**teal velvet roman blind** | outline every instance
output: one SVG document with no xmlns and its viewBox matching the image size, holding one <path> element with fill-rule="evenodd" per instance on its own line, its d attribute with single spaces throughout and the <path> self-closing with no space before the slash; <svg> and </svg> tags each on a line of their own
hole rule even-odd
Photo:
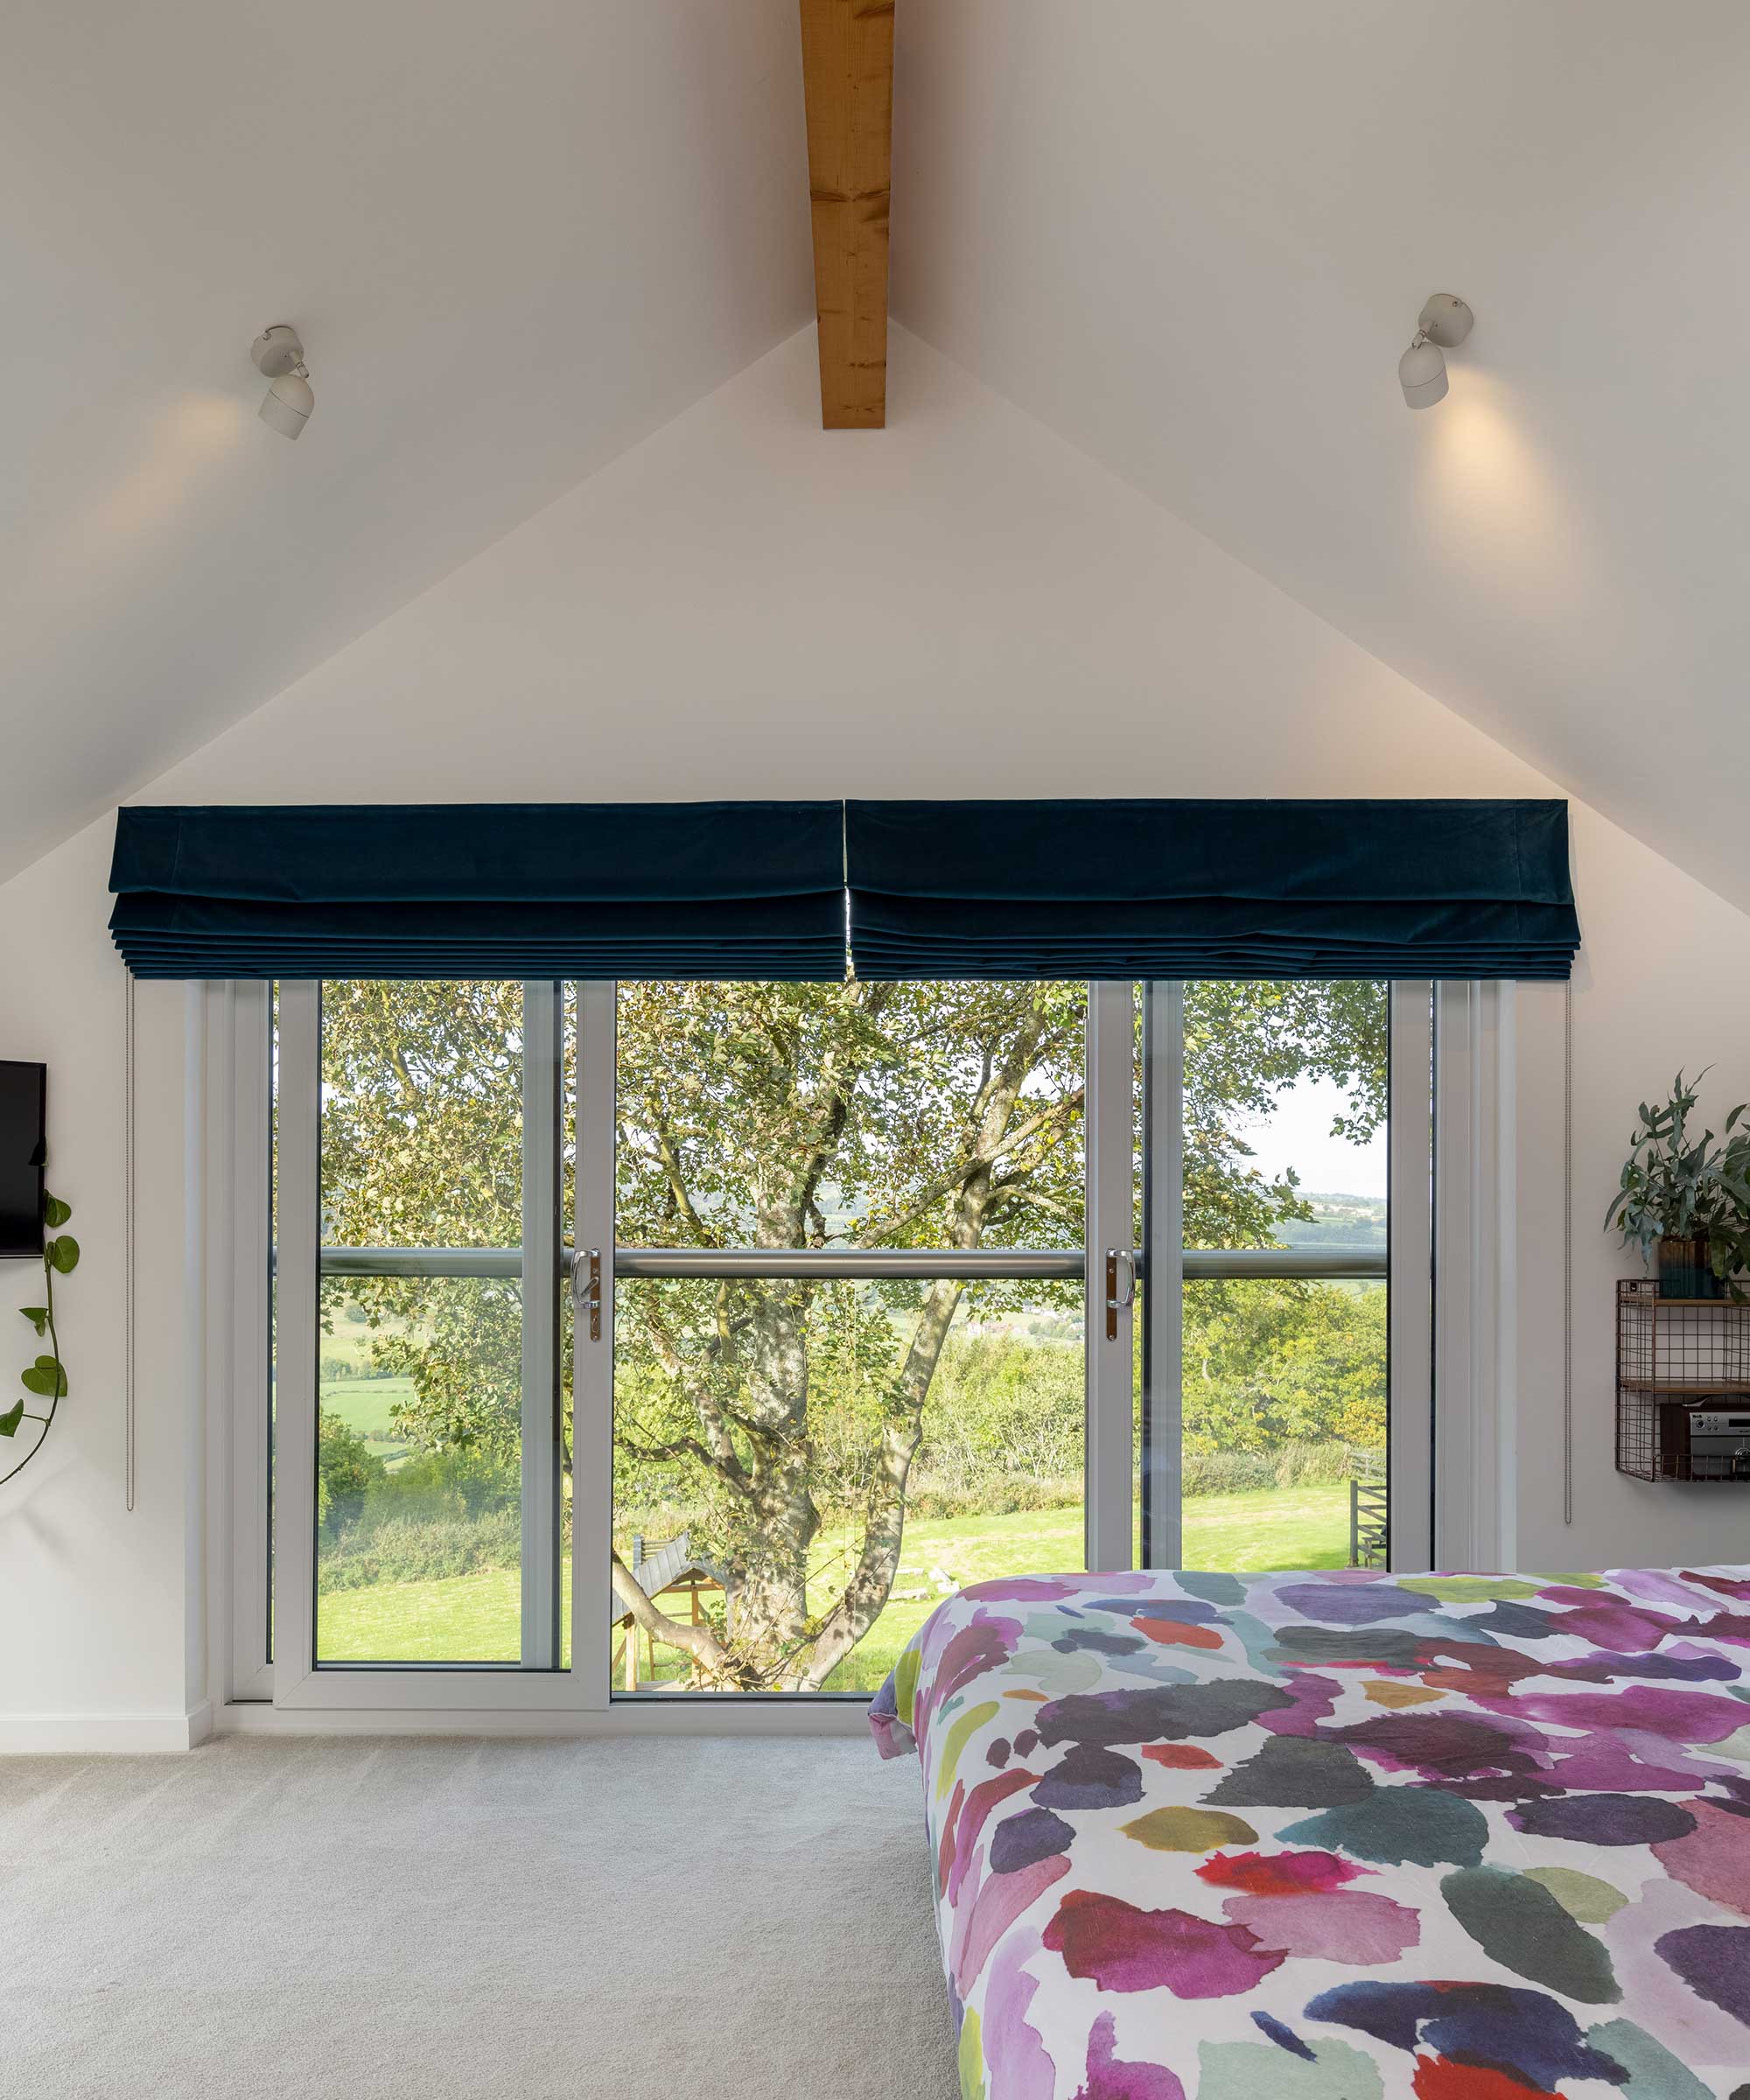
<svg viewBox="0 0 1750 2100">
<path fill-rule="evenodd" d="M 1564 977 L 1579 938 L 1568 868 L 1566 804 L 1552 801 L 1046 800 L 122 808 L 118 815 L 111 931 L 130 967 L 140 976 L 538 976 L 654 978 L 1023 977 Z"/>
<path fill-rule="evenodd" d="M 1566 805 L 1559 801 L 1164 800 L 848 802 L 845 820 L 854 968 L 861 977 L 1559 978 L 1567 976 L 1579 935 L 1569 874 Z"/>
</svg>

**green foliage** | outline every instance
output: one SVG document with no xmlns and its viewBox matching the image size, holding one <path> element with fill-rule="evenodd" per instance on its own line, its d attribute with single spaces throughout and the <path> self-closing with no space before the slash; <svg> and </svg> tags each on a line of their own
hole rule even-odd
<svg viewBox="0 0 1750 2100">
<path fill-rule="evenodd" d="M 1387 1293 L 1381 1285 L 1352 1289 L 1318 1282 L 1249 1281 L 1189 1283 L 1185 1292 L 1183 1446 L 1187 1452 L 1263 1452 L 1288 1444 L 1333 1442 L 1364 1448 L 1383 1447 L 1386 1437 Z"/>
<path fill-rule="evenodd" d="M 477 1451 L 449 1450 L 421 1452 L 392 1467 L 369 1451 L 360 1437 L 325 1412 L 318 1449 L 318 1590 L 324 1592 L 388 1582 L 433 1580 L 518 1564 L 521 1521 L 519 1470 Z"/>
<path fill-rule="evenodd" d="M 370 1449 L 365 1438 L 326 1409 L 318 1423 L 318 1519 L 325 1539 L 334 1542 L 347 1533 L 360 1536 L 389 1525 L 454 1524 L 465 1527 L 520 1507 L 521 1475 L 517 1464 L 477 1449 L 452 1447 L 417 1452 L 392 1466 Z"/>
<path fill-rule="evenodd" d="M 1348 1096 L 1332 1133 L 1362 1144 L 1386 1120 L 1390 1006 L 1380 985 L 1364 982 L 1208 982 L 1187 983 L 1184 995 L 1184 1235 L 1186 1245 L 1210 1250 L 1276 1245 L 1278 1222 L 1311 1216 L 1292 1178 L 1270 1184 L 1249 1164 L 1253 1155 L 1239 1128 L 1247 1118 L 1267 1115 L 1282 1090 L 1304 1080 L 1330 1081 Z"/>
<path fill-rule="evenodd" d="M 1729 1282 L 1735 1298 L 1746 1295 L 1732 1278 L 1750 1266 L 1750 1125 L 1741 1128 L 1750 1106 L 1741 1103 L 1730 1110 L 1724 1124 L 1725 1144 L 1708 1128 L 1694 1139 L 1690 1130 L 1701 1074 L 1691 1083 L 1679 1071 L 1668 1101 L 1652 1107 L 1643 1102 L 1617 1190 L 1606 1211 L 1605 1228 L 1617 1228 L 1625 1244 L 1636 1244 L 1649 1261 L 1660 1238 L 1703 1238 L 1715 1274 Z"/>
<path fill-rule="evenodd" d="M 326 1236 L 333 1244 L 514 1246 L 521 1241 L 522 986 L 514 982 L 396 983 L 351 980 L 324 986 L 322 1202 Z M 347 1375 L 413 1377 L 414 1395 L 395 1407 L 396 1434 L 430 1450 L 479 1448 L 509 1459 L 521 1443 L 521 1290 L 515 1280 L 376 1278 L 324 1284 L 324 1324 L 361 1315 L 369 1334 L 368 1359 Z"/>
<path fill-rule="evenodd" d="M 322 1531 L 330 1536 L 361 1514 L 368 1491 L 387 1474 L 383 1461 L 370 1452 L 361 1437 L 326 1411 L 319 1417 L 318 1448 L 318 1521 Z"/>
<path fill-rule="evenodd" d="M 619 990 L 617 1237 L 629 1244 L 704 1248 L 1079 1246 L 1082 1241 L 1085 988 L 1076 984 L 625 984 Z M 962 1506 L 976 1480 L 1006 1507 L 1079 1488 L 1082 1410 L 1079 1292 L 1050 1285 L 636 1280 L 616 1292 L 616 1528 L 639 1511 L 666 1530 L 683 1524 L 737 1586 L 741 1624 L 762 1623 L 762 1656 L 803 1651 L 850 1601 L 818 1575 L 815 1541 L 828 1519 L 851 1528 L 871 1595 L 890 1580 L 906 1508 Z M 521 1240 L 522 998 L 517 984 L 342 983 L 325 988 L 323 1202 L 326 1237 L 339 1244 L 510 1245 Z M 1200 984 L 1186 987 L 1186 1224 L 1188 1242 L 1214 1248 L 1271 1245 L 1282 1223 L 1312 1214 L 1294 1180 L 1260 1174 L 1242 1132 L 1297 1079 L 1327 1078 L 1346 1093 L 1339 1131 L 1362 1140 L 1385 1114 L 1386 999 L 1376 984 Z M 330 1540 L 356 1557 L 424 1460 L 514 1469 L 522 1436 L 520 1289 L 514 1279 L 382 1278 L 332 1286 L 326 1325 L 356 1306 L 367 1323 L 365 1375 L 404 1376 L 393 1427 L 420 1455 L 382 1480 L 328 1489 Z M 1209 1447 L 1257 1454 L 1272 1440 L 1382 1442 L 1383 1326 L 1354 1293 L 1245 1284 L 1186 1339 L 1188 1421 Z"/>
<path fill-rule="evenodd" d="M 521 1526 L 517 1512 L 505 1508 L 478 1519 L 434 1518 L 395 1516 L 372 1526 L 349 1528 L 324 1550 L 318 1564 L 317 1586 L 319 1594 L 371 1589 L 382 1585 L 443 1580 L 492 1569 L 516 1570 L 520 1560 Z"/>
<path fill-rule="evenodd" d="M 920 1471 L 939 1479 L 958 1471 L 970 1480 L 999 1483 L 1007 1476 L 1028 1480 L 1081 1479 L 1085 1432 L 1085 1364 L 1078 1334 L 1021 1340 L 1000 1322 L 950 1340 L 941 1361 L 924 1414 L 924 1439 L 917 1459 Z M 1055 1323 L 1061 1331 L 1069 1329 L 1066 1306 Z M 1068 1288 L 1058 1286 L 1060 1300 L 1069 1296 Z"/>
<path fill-rule="evenodd" d="M 1273 1451 L 1232 1452 L 1222 1450 L 1186 1454 L 1181 1466 L 1182 1493 L 1186 1501 L 1194 1502 L 1208 1496 L 1288 1490 L 1307 1485 L 1344 1484 L 1359 1472 L 1365 1478 L 1376 1470 L 1383 1453 L 1334 1441 L 1287 1444 Z"/>
<path fill-rule="evenodd" d="M 36 1415 L 19 1399 L 0 1414 L 0 1436 L 13 1440 L 26 1418 L 40 1423 L 40 1430 L 30 1450 L 0 1477 L 1 1483 L 22 1470 L 38 1452 L 69 1386 L 55 1326 L 54 1277 L 70 1274 L 80 1257 L 78 1243 L 70 1235 L 61 1234 L 46 1239 L 43 1256 L 45 1305 L 20 1309 L 39 1339 L 47 1339 L 50 1348 L 19 1374 L 26 1395 L 48 1400 L 47 1412 Z M 51 1229 L 63 1226 L 72 1214 L 70 1206 L 46 1191 L 44 1200 L 44 1223 Z"/>
</svg>

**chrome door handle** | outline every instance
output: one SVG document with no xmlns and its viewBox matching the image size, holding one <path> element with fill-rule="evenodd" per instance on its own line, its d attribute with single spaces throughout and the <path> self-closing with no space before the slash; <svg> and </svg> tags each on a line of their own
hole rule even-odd
<svg viewBox="0 0 1750 2100">
<path fill-rule="evenodd" d="M 1105 1251 L 1105 1334 L 1108 1340 L 1117 1339 L 1117 1313 L 1133 1305 L 1136 1292 L 1136 1264 L 1134 1255 L 1129 1250 L 1113 1248 Z M 1121 1262 L 1126 1271 L 1124 1297 L 1119 1297 L 1118 1268 Z"/>
<path fill-rule="evenodd" d="M 600 1337 L 601 1309 L 601 1256 L 599 1249 L 590 1249 L 573 1264 L 573 1287 L 574 1303 L 579 1318 L 587 1312 L 589 1340 L 598 1342 Z"/>
</svg>

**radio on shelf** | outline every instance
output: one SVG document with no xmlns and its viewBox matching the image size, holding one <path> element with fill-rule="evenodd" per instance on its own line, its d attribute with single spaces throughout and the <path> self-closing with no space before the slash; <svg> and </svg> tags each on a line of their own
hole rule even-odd
<svg viewBox="0 0 1750 2100">
<path fill-rule="evenodd" d="M 1750 1483 L 1750 1302 L 1662 1298 L 1655 1282 L 1637 1280 L 1619 1282 L 1617 1292 L 1617 1470 L 1642 1480 Z"/>
</svg>

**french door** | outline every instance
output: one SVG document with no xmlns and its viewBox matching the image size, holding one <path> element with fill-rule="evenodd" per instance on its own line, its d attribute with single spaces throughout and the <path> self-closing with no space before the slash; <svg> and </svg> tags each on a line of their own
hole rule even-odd
<svg viewBox="0 0 1750 2100">
<path fill-rule="evenodd" d="M 1430 987 L 1406 984 L 1308 993 L 1164 984 L 752 986 L 284 983 L 273 1026 L 271 1500 L 263 1494 L 261 1429 L 239 1436 L 236 1689 L 286 1707 L 585 1710 L 637 1701 L 864 1698 L 939 1596 L 968 1582 L 1067 1566 L 1427 1564 L 1429 1483 Z M 1297 1144 L 1339 1186 L 1311 1186 Z"/>
</svg>

